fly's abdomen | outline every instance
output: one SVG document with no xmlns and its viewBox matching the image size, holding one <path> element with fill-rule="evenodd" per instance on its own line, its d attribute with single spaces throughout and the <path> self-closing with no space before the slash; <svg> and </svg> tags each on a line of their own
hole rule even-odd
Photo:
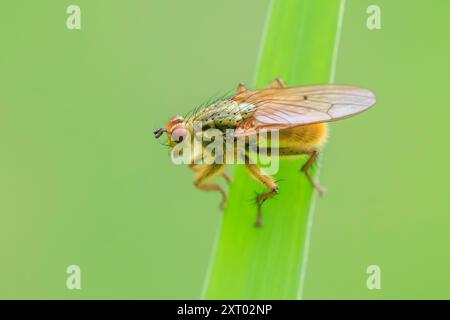
<svg viewBox="0 0 450 320">
<path fill-rule="evenodd" d="M 294 127 L 288 129 L 280 130 L 279 135 L 280 143 L 280 147 L 290 147 L 299 146 L 307 148 L 316 148 L 321 146 L 326 141 L 327 135 L 327 123 L 319 123 L 317 124 L 307 125 Z"/>
</svg>

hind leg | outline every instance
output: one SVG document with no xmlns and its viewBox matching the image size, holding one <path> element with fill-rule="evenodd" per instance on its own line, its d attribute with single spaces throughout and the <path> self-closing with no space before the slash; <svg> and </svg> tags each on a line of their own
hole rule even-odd
<svg viewBox="0 0 450 320">
<path fill-rule="evenodd" d="M 318 160 L 319 153 L 317 149 L 290 148 L 281 148 L 278 155 L 288 157 L 286 156 L 305 155 L 309 155 L 308 161 L 304 164 L 300 170 L 303 172 L 313 187 L 318 191 L 319 195 L 323 195 L 325 193 L 326 189 L 319 185 L 317 181 L 313 178 L 309 170 Z"/>
</svg>

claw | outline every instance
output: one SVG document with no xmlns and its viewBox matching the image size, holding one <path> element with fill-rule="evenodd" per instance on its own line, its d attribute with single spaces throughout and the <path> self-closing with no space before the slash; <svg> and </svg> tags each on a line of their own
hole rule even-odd
<svg viewBox="0 0 450 320">
<path fill-rule="evenodd" d="M 220 204 L 219 208 L 222 210 L 224 210 L 226 206 L 227 202 L 227 200 L 223 199 Z"/>
<path fill-rule="evenodd" d="M 316 186 L 318 187 L 315 187 L 318 192 L 319 196 L 323 196 L 327 191 L 327 189 L 321 186 Z"/>
</svg>

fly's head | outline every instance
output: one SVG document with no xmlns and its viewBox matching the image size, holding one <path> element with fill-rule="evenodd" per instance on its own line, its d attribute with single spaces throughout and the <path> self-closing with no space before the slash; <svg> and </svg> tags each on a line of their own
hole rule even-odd
<svg viewBox="0 0 450 320">
<path fill-rule="evenodd" d="M 191 135 L 191 133 L 185 122 L 183 117 L 177 115 L 169 120 L 164 128 L 160 128 L 154 131 L 155 138 L 159 138 L 165 133 L 167 137 L 167 141 L 168 145 L 172 148 L 179 143 L 187 140 Z"/>
</svg>

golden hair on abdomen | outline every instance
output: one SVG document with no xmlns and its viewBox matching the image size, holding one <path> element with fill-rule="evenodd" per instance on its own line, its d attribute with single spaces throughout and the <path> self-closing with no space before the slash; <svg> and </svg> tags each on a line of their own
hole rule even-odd
<svg viewBox="0 0 450 320">
<path fill-rule="evenodd" d="M 279 135 L 279 141 L 280 147 L 298 147 L 313 148 L 317 148 L 324 144 L 326 141 L 328 129 L 326 123 L 319 123 L 315 124 L 299 126 L 286 129 L 280 130 Z"/>
</svg>

